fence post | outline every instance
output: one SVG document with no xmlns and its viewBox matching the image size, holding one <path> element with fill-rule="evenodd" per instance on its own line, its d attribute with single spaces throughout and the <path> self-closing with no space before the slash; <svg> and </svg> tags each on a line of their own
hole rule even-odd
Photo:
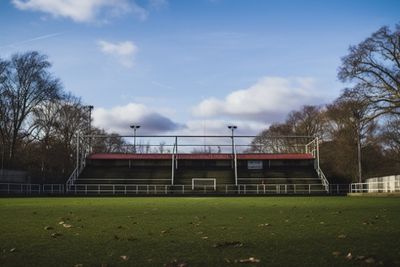
<svg viewBox="0 0 400 267">
<path fill-rule="evenodd" d="M 308 187 L 309 191 L 308 189 L 310 195 L 311 193 L 311 185 L 309 183 Z"/>
</svg>

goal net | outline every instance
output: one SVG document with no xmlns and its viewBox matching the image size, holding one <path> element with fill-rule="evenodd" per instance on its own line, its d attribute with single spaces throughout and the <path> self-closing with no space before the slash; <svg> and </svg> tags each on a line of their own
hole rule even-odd
<svg viewBox="0 0 400 267">
<path fill-rule="evenodd" d="M 194 190 L 196 188 L 213 188 L 215 191 L 216 189 L 216 178 L 192 178 L 192 190 Z"/>
</svg>

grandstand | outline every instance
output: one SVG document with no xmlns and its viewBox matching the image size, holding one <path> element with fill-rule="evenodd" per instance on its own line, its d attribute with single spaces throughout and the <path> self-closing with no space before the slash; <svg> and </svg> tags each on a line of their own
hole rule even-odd
<svg viewBox="0 0 400 267">
<path fill-rule="evenodd" d="M 268 141 L 259 144 L 254 142 L 254 136 L 134 136 L 140 140 L 138 145 L 115 149 L 106 153 L 96 146 L 104 136 L 84 136 L 78 137 L 77 156 L 77 165 L 67 182 L 66 188 L 68 192 L 79 194 L 114 194 L 130 195 L 141 194 L 164 195 L 195 194 L 326 194 L 329 190 L 329 184 L 319 166 L 319 155 L 318 140 L 307 137 L 270 137 Z M 130 136 L 120 136 L 129 140 Z"/>
</svg>

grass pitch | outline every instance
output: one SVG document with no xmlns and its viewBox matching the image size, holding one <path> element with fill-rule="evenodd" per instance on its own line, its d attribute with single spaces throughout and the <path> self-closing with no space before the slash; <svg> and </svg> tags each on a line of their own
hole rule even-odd
<svg viewBox="0 0 400 267">
<path fill-rule="evenodd" d="M 400 266 L 400 198 L 299 197 L 180 198 L 0 198 L 0 266 L 180 266 L 237 266 Z"/>
</svg>

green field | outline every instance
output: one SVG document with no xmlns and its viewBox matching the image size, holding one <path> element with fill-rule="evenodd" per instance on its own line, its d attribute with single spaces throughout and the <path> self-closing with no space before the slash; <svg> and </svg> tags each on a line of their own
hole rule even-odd
<svg viewBox="0 0 400 267">
<path fill-rule="evenodd" d="M 400 198 L 348 197 L 280 197 L 182 198 L 0 198 L 0 266 L 180 266 L 236 266 L 400 266 Z M 253 263 L 239 262 L 254 256 Z"/>
</svg>

